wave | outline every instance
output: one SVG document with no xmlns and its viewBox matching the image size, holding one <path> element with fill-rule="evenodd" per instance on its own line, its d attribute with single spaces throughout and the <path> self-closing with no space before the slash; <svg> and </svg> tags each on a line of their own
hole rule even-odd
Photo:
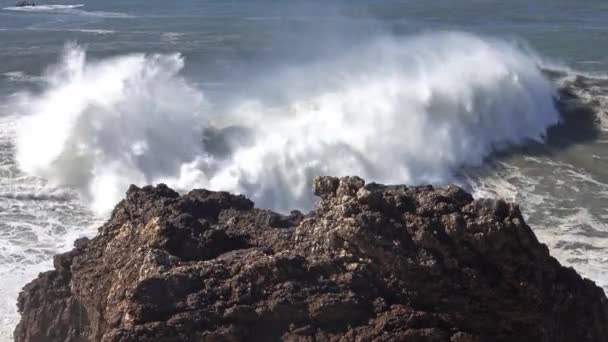
<svg viewBox="0 0 608 342">
<path fill-rule="evenodd" d="M 570 98 L 581 104 L 586 106 L 594 112 L 594 117 L 599 121 L 601 130 L 608 131 L 608 77 L 603 75 L 592 75 L 580 73 L 568 73 L 559 81 L 560 89 L 564 98 Z"/>
<path fill-rule="evenodd" d="M 101 35 L 114 34 L 117 32 L 115 30 L 99 29 L 76 29 L 64 28 L 58 29 L 45 28 L 39 30 L 46 31 L 71 32 L 86 33 Z M 29 28 L 31 29 L 29 30 L 37 30 L 35 29 Z"/>
<path fill-rule="evenodd" d="M 455 32 L 420 35 L 402 39 L 383 37 L 312 65 L 292 66 L 287 73 L 273 77 L 264 84 L 272 84 L 273 95 L 233 95 L 228 106 L 220 108 L 181 74 L 185 62 L 179 54 L 133 54 L 93 61 L 87 60 L 85 51 L 79 46 L 69 45 L 60 62 L 45 75 L 49 86 L 40 94 L 22 94 L 13 110 L 25 115 L 18 125 L 16 158 L 21 170 L 49 180 L 52 184 L 75 187 L 90 199 L 93 209 L 102 213 L 113 207 L 130 184 L 166 183 L 179 189 L 201 187 L 245 193 L 259 204 L 280 210 L 310 207 L 312 200 L 309 189 L 312 177 L 320 174 L 343 175 L 356 174 L 370 180 L 392 183 L 450 182 L 456 169 L 465 165 L 478 165 L 495 150 L 543 138 L 547 128 L 559 122 L 560 116 L 554 105 L 555 89 L 538 67 L 538 58 L 506 42 Z"/>
<path fill-rule="evenodd" d="M 4 8 L 4 10 L 19 11 L 30 12 L 43 11 L 66 10 L 84 7 L 84 4 L 75 4 L 71 5 L 47 5 L 25 6 L 12 6 Z"/>
<path fill-rule="evenodd" d="M 68 31 L 85 33 L 100 34 L 98 35 L 113 34 L 117 32 L 113 30 L 97 29 L 69 29 L 65 31 Z"/>
<path fill-rule="evenodd" d="M 65 14 L 69 15 L 90 16 L 108 18 L 131 18 L 129 14 L 114 12 L 92 11 L 86 11 L 81 9 L 85 4 L 60 5 L 56 4 L 54 5 L 47 5 L 25 6 L 22 7 L 14 6 L 3 8 L 3 10 L 12 11 L 24 12 Z"/>
<path fill-rule="evenodd" d="M 21 71 L 12 71 L 10 72 L 6 72 L 1 75 L 3 76 L 10 81 L 15 82 L 38 82 L 42 80 L 39 77 L 27 74 L 25 72 Z"/>
</svg>

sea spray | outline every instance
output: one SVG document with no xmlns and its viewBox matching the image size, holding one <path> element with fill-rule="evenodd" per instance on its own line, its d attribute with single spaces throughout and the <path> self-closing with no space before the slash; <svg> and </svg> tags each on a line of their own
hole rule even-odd
<svg viewBox="0 0 608 342">
<path fill-rule="evenodd" d="M 143 184 L 163 182 L 182 190 L 199 187 L 245 193 L 261 205 L 281 210 L 312 205 L 309 188 L 312 177 L 319 174 L 343 175 L 356 174 L 373 181 L 393 183 L 449 182 L 459 166 L 480 164 L 493 150 L 535 139 L 542 139 L 547 127 L 560 121 L 554 105 L 554 89 L 538 68 L 538 59 L 508 43 L 463 33 L 448 32 L 427 34 L 401 39 L 383 37 L 344 52 L 328 60 L 290 67 L 288 73 L 277 72 L 260 84 L 273 84 L 272 97 L 259 92 L 231 97 L 221 111 L 180 73 L 184 60 L 178 55 L 129 55 L 94 61 L 87 60 L 82 47 L 70 45 L 60 63 L 49 71 L 47 88 L 41 94 L 24 94 L 14 108 L 24 115 L 18 132 L 17 161 L 25 172 L 48 179 L 54 184 L 74 187 L 88 197 L 97 212 L 106 212 L 119 200 L 130 183 Z"/>
<path fill-rule="evenodd" d="M 25 95 L 20 100 L 20 107 L 31 113 L 20 122 L 17 134 L 17 160 L 20 167 L 27 172 L 49 180 L 56 185 L 68 185 L 81 190 L 91 198 L 94 210 L 103 211 L 113 206 L 131 183 L 145 183 L 177 173 L 182 163 L 191 160 L 201 152 L 198 146 L 201 131 L 197 131 L 197 122 L 203 122 L 198 113 L 204 106 L 202 95 L 177 74 L 184 64 L 180 55 L 156 55 L 148 56 L 137 54 L 108 59 L 96 62 L 87 62 L 83 48 L 71 45 L 67 47 L 61 63 L 51 69 L 46 76 L 48 87 L 44 93 L 35 97 Z"/>
</svg>

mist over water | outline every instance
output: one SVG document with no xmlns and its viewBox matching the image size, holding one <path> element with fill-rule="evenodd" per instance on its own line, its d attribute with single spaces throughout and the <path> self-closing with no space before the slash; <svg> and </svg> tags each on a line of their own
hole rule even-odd
<svg viewBox="0 0 608 342">
<path fill-rule="evenodd" d="M 180 73 L 185 60 L 177 54 L 163 55 L 132 54 L 88 62 L 84 49 L 75 45 L 67 46 L 62 60 L 46 74 L 47 84 L 41 93 L 21 95 L 16 111 L 24 115 L 17 132 L 17 162 L 21 169 L 56 185 L 76 188 L 89 198 L 93 209 L 99 213 L 108 212 L 120 199 L 130 183 L 141 185 L 163 182 L 182 190 L 199 187 L 245 193 L 260 206 L 282 210 L 311 207 L 310 183 L 315 174 L 360 175 L 370 181 L 397 183 L 446 183 L 454 180 L 454 172 L 463 165 L 478 165 L 494 150 L 542 138 L 547 127 L 558 122 L 560 116 L 553 105 L 554 89 L 538 69 L 536 58 L 505 42 L 457 32 L 444 32 L 403 38 L 379 37 L 335 57 L 308 65 L 296 65 L 264 82 L 276 85 L 272 97 L 231 97 L 221 111 Z"/>
</svg>

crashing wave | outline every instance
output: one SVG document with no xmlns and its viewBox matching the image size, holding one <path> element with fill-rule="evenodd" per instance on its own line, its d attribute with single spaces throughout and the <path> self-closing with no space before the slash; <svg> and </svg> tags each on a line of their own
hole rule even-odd
<svg viewBox="0 0 608 342">
<path fill-rule="evenodd" d="M 342 175 L 359 174 L 370 180 L 393 183 L 450 182 L 455 170 L 464 165 L 479 165 L 493 150 L 543 138 L 547 128 L 561 120 L 554 104 L 555 89 L 538 67 L 538 58 L 506 42 L 453 32 L 427 34 L 401 39 L 379 39 L 314 65 L 294 66 L 287 76 L 273 76 L 274 92 L 280 96 L 233 96 L 227 109 L 219 111 L 207 97 L 179 73 L 185 62 L 179 54 L 159 55 L 132 54 L 94 61 L 87 60 L 85 52 L 80 46 L 67 46 L 63 59 L 45 76 L 49 83 L 41 94 L 23 94 L 15 109 L 25 115 L 18 131 L 17 160 L 21 168 L 31 174 L 48 179 L 54 184 L 71 186 L 78 189 L 90 199 L 94 209 L 101 213 L 111 208 L 123 195 L 129 184 L 167 183 L 178 189 L 201 187 L 245 193 L 261 205 L 279 209 L 310 206 L 312 200 L 307 190 L 314 175 L 323 174 Z"/>
</svg>

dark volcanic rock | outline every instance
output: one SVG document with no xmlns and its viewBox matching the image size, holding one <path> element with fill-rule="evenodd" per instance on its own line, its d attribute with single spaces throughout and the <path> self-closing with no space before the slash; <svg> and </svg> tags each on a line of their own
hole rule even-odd
<svg viewBox="0 0 608 342">
<path fill-rule="evenodd" d="M 501 201 L 475 200 L 460 188 L 451 186 L 446 188 L 367 185 L 359 177 L 336 178 L 316 178 L 313 189 L 321 199 L 315 211 L 306 216 L 296 211 L 287 217 L 267 210 L 254 209 L 251 200 L 226 193 L 195 190 L 182 197 L 164 185 L 131 189 L 93 240 L 78 240 L 74 251 L 55 257 L 55 270 L 44 273 L 23 289 L 18 304 L 22 319 L 15 332 L 16 341 L 447 341 L 608 341 L 608 303 L 603 291 L 591 281 L 580 277 L 573 269 L 560 266 L 525 223 L 517 206 Z"/>
</svg>

